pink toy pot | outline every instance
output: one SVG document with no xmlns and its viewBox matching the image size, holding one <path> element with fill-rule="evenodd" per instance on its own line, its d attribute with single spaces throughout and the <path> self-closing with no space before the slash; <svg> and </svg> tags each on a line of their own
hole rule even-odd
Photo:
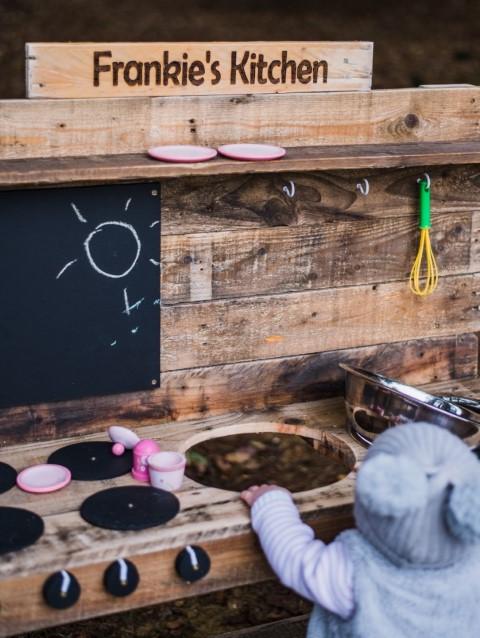
<svg viewBox="0 0 480 638">
<path fill-rule="evenodd" d="M 186 463 L 186 459 L 184 454 L 171 451 L 162 451 L 151 455 L 148 459 L 149 472 L 150 476 L 150 481 L 153 487 L 159 488 L 168 491 L 174 491 L 180 488 L 183 480 Z"/>
<path fill-rule="evenodd" d="M 155 440 L 145 439 L 138 442 L 133 449 L 133 458 L 132 477 L 139 481 L 145 482 L 149 481 L 148 461 L 149 456 L 159 451 L 159 447 Z"/>
</svg>

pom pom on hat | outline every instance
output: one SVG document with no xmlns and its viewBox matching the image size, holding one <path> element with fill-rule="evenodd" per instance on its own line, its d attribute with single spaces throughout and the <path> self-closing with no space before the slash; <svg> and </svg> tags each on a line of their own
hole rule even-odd
<svg viewBox="0 0 480 638">
<path fill-rule="evenodd" d="M 467 543 L 471 543 L 480 542 L 480 469 L 477 477 L 467 483 L 453 486 L 449 497 L 446 509 L 446 520 L 451 533 L 460 540 Z"/>
<path fill-rule="evenodd" d="M 394 456 L 390 454 L 379 453 L 362 466 L 358 472 L 357 483 L 357 497 L 366 509 L 372 513 L 382 516 L 400 517 L 411 511 L 424 507 L 427 501 L 427 480 L 425 474 L 421 471 L 416 463 L 404 455 Z"/>
<path fill-rule="evenodd" d="M 454 564 L 471 551 L 471 543 L 480 542 L 480 462 L 461 439 L 447 430 L 436 425 L 423 422 L 399 425 L 380 434 L 368 451 L 358 472 L 354 510 L 356 525 L 361 534 L 378 550 L 397 565 L 418 565 L 438 568 Z"/>
</svg>

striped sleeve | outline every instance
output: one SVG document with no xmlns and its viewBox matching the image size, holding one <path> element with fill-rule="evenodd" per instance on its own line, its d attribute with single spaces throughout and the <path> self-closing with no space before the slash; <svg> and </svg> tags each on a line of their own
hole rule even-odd
<svg viewBox="0 0 480 638">
<path fill-rule="evenodd" d="M 335 541 L 327 545 L 314 537 L 314 531 L 302 522 L 298 511 L 290 496 L 285 491 L 273 490 L 265 493 L 254 502 L 251 511 L 253 529 L 257 533 L 263 550 L 272 568 L 283 584 L 289 587 L 302 596 L 344 618 L 348 618 L 354 610 L 353 583 L 353 568 L 346 546 L 340 541 Z"/>
</svg>

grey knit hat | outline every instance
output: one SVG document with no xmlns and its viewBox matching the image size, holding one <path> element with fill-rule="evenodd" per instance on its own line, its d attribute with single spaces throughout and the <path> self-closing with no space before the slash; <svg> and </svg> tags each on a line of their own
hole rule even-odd
<svg viewBox="0 0 480 638">
<path fill-rule="evenodd" d="M 441 427 L 426 423 L 410 423 L 392 428 L 381 434 L 372 444 L 358 473 L 354 511 L 357 528 L 376 548 L 396 564 L 404 566 L 441 567 L 453 564 L 465 555 L 471 543 L 480 543 L 480 461 L 459 438 Z"/>
</svg>

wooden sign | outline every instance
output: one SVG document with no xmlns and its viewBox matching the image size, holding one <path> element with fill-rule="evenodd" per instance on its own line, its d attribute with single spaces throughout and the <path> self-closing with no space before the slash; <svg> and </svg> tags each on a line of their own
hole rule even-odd
<svg viewBox="0 0 480 638">
<path fill-rule="evenodd" d="M 343 91 L 363 91 L 371 89 L 373 46 L 372 42 L 238 42 L 232 43 L 34 43 L 26 44 L 27 96 L 31 98 L 74 98 L 195 95 Z"/>
</svg>

